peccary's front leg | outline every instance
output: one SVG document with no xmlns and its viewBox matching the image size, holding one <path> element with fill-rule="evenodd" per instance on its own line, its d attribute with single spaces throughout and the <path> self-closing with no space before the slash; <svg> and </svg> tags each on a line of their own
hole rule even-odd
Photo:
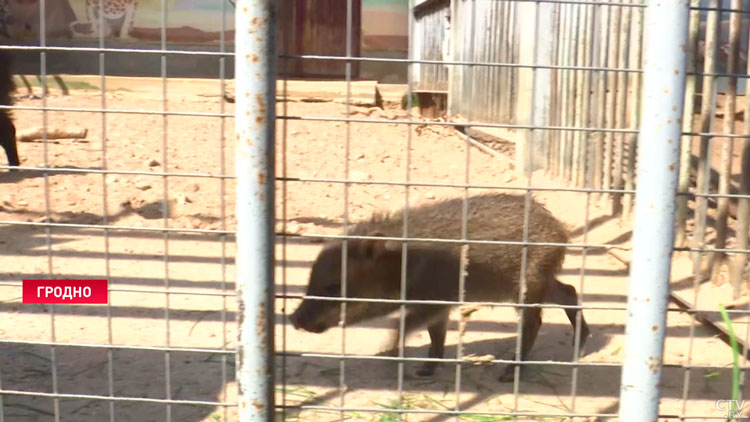
<svg viewBox="0 0 750 422">
<path fill-rule="evenodd" d="M 428 332 L 430 336 L 431 343 L 428 355 L 429 358 L 439 359 L 444 357 L 444 349 L 449 313 L 445 311 L 430 325 L 428 327 Z M 423 363 L 416 373 L 419 376 L 431 376 L 434 372 L 440 362 L 430 361 Z"/>
<path fill-rule="evenodd" d="M 441 319 L 447 319 L 447 315 L 448 311 L 445 307 L 436 305 L 417 305 L 419 306 L 407 307 L 404 328 L 404 340 L 416 329 L 426 326 L 431 326 Z M 394 331 L 389 342 L 389 347 L 385 353 L 387 356 L 398 356 L 399 350 L 399 343 L 400 319 L 396 322 Z M 443 333 L 440 349 L 441 351 L 444 344 L 445 337 Z M 435 343 L 433 339 L 433 346 L 431 346 L 431 352 Z"/>
<path fill-rule="evenodd" d="M 546 302 L 562 305 L 573 306 L 578 305 L 578 296 L 575 287 L 562 283 L 556 279 L 553 280 L 547 293 Z M 579 357 L 585 356 L 585 348 L 586 342 L 591 333 L 585 318 L 581 315 L 580 337 L 579 350 Z M 576 319 L 578 310 L 568 308 L 564 310 L 574 331 L 576 330 Z M 575 336 L 573 336 L 573 341 L 575 344 Z"/>
<path fill-rule="evenodd" d="M 522 361 L 527 359 L 529 353 L 535 341 L 542 323 L 541 314 L 541 308 L 530 307 L 523 310 L 522 315 L 523 320 L 522 335 L 522 341 L 520 359 L 517 355 L 516 360 Z M 514 380 L 515 364 L 509 364 L 499 379 L 500 382 L 509 382 Z M 523 371 L 523 366 L 520 367 Z"/>
</svg>

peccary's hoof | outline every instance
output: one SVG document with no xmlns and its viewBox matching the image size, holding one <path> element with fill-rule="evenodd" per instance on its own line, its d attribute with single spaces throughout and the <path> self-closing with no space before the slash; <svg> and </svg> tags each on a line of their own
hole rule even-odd
<svg viewBox="0 0 750 422">
<path fill-rule="evenodd" d="M 420 377 L 429 377 L 433 375 L 437 366 L 437 362 L 427 362 L 422 365 L 416 370 L 416 375 Z"/>
<path fill-rule="evenodd" d="M 581 339 L 581 343 L 579 345 L 578 353 L 578 357 L 580 358 L 586 355 L 586 350 L 585 345 L 583 341 L 583 339 Z M 572 346 L 575 347 L 575 345 Z"/>
<path fill-rule="evenodd" d="M 507 365 L 503 373 L 498 379 L 498 381 L 503 383 L 512 382 L 514 381 L 515 369 L 515 365 Z M 523 373 L 523 369 L 522 367 L 520 372 L 521 374 Z"/>
<path fill-rule="evenodd" d="M 579 344 L 578 353 L 579 358 L 585 356 L 586 354 L 586 347 L 587 340 L 591 337 L 591 333 L 587 330 L 583 332 L 582 331 Z M 573 343 L 573 347 L 575 347 L 575 338 L 574 336 L 572 343 Z"/>
</svg>

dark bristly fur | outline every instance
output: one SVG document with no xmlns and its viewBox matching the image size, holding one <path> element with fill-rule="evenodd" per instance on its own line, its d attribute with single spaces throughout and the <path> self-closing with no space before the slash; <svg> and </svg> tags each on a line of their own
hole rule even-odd
<svg viewBox="0 0 750 422">
<path fill-rule="evenodd" d="M 402 249 L 399 242 L 380 240 L 349 240 L 347 254 L 347 296 L 357 298 L 400 300 Z M 471 244 L 468 248 L 468 267 L 465 282 L 465 301 L 518 301 L 523 246 L 511 244 Z M 406 271 L 407 279 L 406 299 L 415 300 L 458 300 L 458 283 L 460 264 L 460 245 L 456 243 L 410 242 L 408 246 Z M 525 196 L 491 193 L 469 197 L 467 238 L 471 240 L 523 241 Z M 579 305 L 576 289 L 557 280 L 565 255 L 565 246 L 531 246 L 527 247 L 526 268 L 526 303 L 553 303 L 563 305 Z M 409 209 L 408 238 L 462 239 L 463 197 Z M 330 242 L 313 263 L 307 295 L 339 297 L 341 291 L 342 241 Z M 443 354 L 449 307 L 438 305 L 407 305 L 406 334 L 426 326 L 431 339 L 429 358 L 442 358 Z M 294 326 L 312 332 L 322 332 L 340 323 L 340 302 L 306 299 L 290 318 Z M 542 243 L 568 243 L 568 235 L 562 224 L 538 202 L 531 200 L 528 224 L 528 241 Z M 403 220 L 401 211 L 390 215 L 378 215 L 353 227 L 350 234 L 395 237 L 403 237 Z M 349 302 L 346 309 L 346 325 L 385 315 L 399 309 L 399 304 L 363 302 Z M 541 308 L 529 307 L 522 311 L 523 322 L 521 360 L 526 359 L 541 326 Z M 582 355 L 590 329 L 581 315 L 580 351 Z M 432 375 L 436 366 L 434 362 L 426 362 L 417 373 L 421 375 Z M 575 327 L 577 313 L 575 309 L 565 309 L 571 324 Z M 500 380 L 512 380 L 514 366 L 509 365 Z M 397 334 L 391 341 L 391 351 L 397 350 Z"/>
<path fill-rule="evenodd" d="M 6 109 L 0 109 L 0 144 L 5 151 L 10 166 L 18 166 L 20 163 L 16 142 L 16 131 L 10 111 Z M 0 48 L 0 105 L 7 106 L 12 105 L 12 93 L 15 89 L 11 69 L 11 59 L 9 51 Z"/>
</svg>

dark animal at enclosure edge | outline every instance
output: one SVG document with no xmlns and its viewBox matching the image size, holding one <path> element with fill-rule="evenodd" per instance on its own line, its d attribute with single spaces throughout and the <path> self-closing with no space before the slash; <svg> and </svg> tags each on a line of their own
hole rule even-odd
<svg viewBox="0 0 750 422">
<path fill-rule="evenodd" d="M 402 266 L 402 248 L 399 240 L 350 239 L 348 243 L 346 297 L 357 298 L 400 300 Z M 468 245 L 468 262 L 464 300 L 471 302 L 518 302 L 523 246 L 516 244 L 489 244 L 476 243 Z M 408 241 L 406 279 L 406 300 L 457 301 L 461 244 L 453 242 Z M 467 240 L 523 241 L 525 196 L 491 193 L 469 197 Z M 565 254 L 565 246 L 528 245 L 525 302 L 532 304 L 548 303 L 578 306 L 578 295 L 575 287 L 559 282 L 556 277 L 561 269 Z M 461 239 L 463 198 L 456 198 L 408 209 L 408 238 Z M 405 320 L 405 336 L 421 327 L 427 327 L 430 338 L 429 358 L 443 358 L 450 306 L 435 304 L 407 304 Z M 338 240 L 325 245 L 313 264 L 307 291 L 308 296 L 341 297 L 342 241 Z M 321 333 L 340 323 L 340 301 L 305 299 L 289 318 L 295 328 L 315 333 Z M 562 224 L 539 203 L 532 199 L 529 213 L 528 242 L 568 243 L 568 235 Z M 392 214 L 376 214 L 370 220 L 355 224 L 350 235 L 403 237 L 403 215 L 400 211 Z M 401 308 L 398 303 L 346 302 L 346 325 L 386 315 Z M 521 355 L 519 360 L 526 360 L 541 326 L 541 307 L 528 307 L 521 310 L 523 321 Z M 590 333 L 587 323 L 581 314 L 579 353 L 583 356 L 585 343 Z M 437 362 L 423 362 L 416 375 L 428 376 L 434 373 Z M 398 324 L 390 340 L 388 354 L 398 355 Z M 506 367 L 499 381 L 512 381 L 514 373 L 514 364 Z M 576 309 L 566 308 L 565 312 L 575 331 Z"/>
<path fill-rule="evenodd" d="M 16 138 L 16 129 L 13 123 L 10 110 L 6 109 L 0 109 L 0 144 L 5 151 L 9 166 L 18 166 L 20 161 L 17 149 Z M 8 51 L 0 49 L 0 105 L 7 106 L 12 105 L 12 99 L 11 95 L 15 88 L 12 76 L 10 55 Z"/>
</svg>

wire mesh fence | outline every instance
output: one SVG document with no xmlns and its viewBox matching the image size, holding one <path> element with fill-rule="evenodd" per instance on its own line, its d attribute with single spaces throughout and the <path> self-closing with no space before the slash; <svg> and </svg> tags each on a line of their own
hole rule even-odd
<svg viewBox="0 0 750 422">
<path fill-rule="evenodd" d="M 379 2 L 218 2 L 40 1 L 27 4 L 0 0 L 0 38 L 20 90 L 0 110 L 14 119 L 20 164 L 0 174 L 0 252 L 4 272 L 0 276 L 0 420 L 238 420 L 246 407 L 279 420 L 532 420 L 578 418 L 617 419 L 625 341 L 638 142 L 644 99 L 644 59 L 647 48 L 646 4 L 632 1 L 416 0 L 400 3 L 398 15 L 376 14 Z M 681 153 L 675 215 L 676 232 L 664 342 L 659 420 L 725 419 L 747 394 L 744 379 L 748 339 L 747 244 L 750 186 L 746 95 L 749 4 L 691 1 L 686 45 L 674 46 L 687 54 Z M 20 280 L 40 278 L 108 278 L 108 305 L 23 305 Z M 395 58 L 362 48 L 368 33 L 389 25 L 404 27 L 408 56 Z M 739 395 L 734 395 L 729 328 L 718 313 L 725 304 L 741 348 Z M 263 345 L 273 344 L 274 386 L 265 386 L 268 376 L 251 372 L 264 366 Z M 397 69 L 399 83 L 366 80 L 367 72 L 387 66 Z M 262 322 L 264 286 L 275 278 L 274 314 Z M 275 212 L 274 241 L 262 242 L 270 211 Z M 239 219 L 245 222 L 247 243 L 235 246 Z M 272 387 L 275 397 L 263 402 L 264 390 Z"/>
<path fill-rule="evenodd" d="M 235 295 L 232 279 L 233 227 L 228 215 L 233 169 L 225 140 L 232 132 L 232 113 L 224 98 L 233 19 L 231 2 L 217 2 L 215 41 L 197 49 L 180 42 L 166 16 L 174 2 L 140 2 L 139 25 L 131 26 L 138 2 L 2 2 L 3 65 L 21 77 L 14 106 L 3 101 L 3 113 L 13 114 L 21 162 L 18 171 L 3 173 L 3 318 L 0 420 L 231 420 L 237 402 L 230 382 L 234 379 Z M 107 278 L 110 282 L 108 305 L 21 305 L 21 279 L 44 278 Z M 204 59 L 217 79 L 178 82 L 172 77 L 196 56 Z M 57 87 L 47 75 L 57 72 L 87 74 L 57 77 Z M 112 79 L 113 75 L 158 76 L 154 78 Z M 132 73 L 131 60 L 141 72 Z M 203 208 L 186 211 L 193 204 Z"/>
</svg>

